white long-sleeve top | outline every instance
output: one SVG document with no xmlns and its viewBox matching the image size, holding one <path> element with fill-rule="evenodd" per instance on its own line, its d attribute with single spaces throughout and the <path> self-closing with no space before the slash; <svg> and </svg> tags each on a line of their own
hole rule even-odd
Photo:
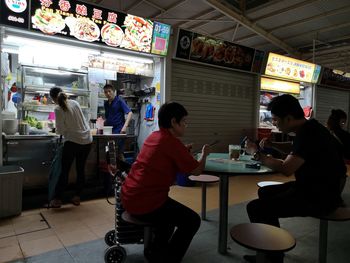
<svg viewBox="0 0 350 263">
<path fill-rule="evenodd" d="M 80 107 L 79 103 L 73 100 L 67 100 L 67 105 L 69 110 L 65 111 L 62 108 L 58 106 L 55 108 L 56 122 L 56 133 L 64 136 L 65 141 L 70 141 L 79 144 L 88 144 L 92 142 L 92 137 L 89 126 L 83 115 L 82 111 Z"/>
</svg>

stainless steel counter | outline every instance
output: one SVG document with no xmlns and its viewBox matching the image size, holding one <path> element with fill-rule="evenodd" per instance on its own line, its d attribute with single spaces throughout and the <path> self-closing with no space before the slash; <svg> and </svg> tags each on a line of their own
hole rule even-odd
<svg viewBox="0 0 350 263">
<path fill-rule="evenodd" d="M 50 134 L 48 135 L 3 135 L 6 141 L 7 140 L 45 140 L 50 139 L 59 138 L 59 135 L 55 134 Z"/>
</svg>

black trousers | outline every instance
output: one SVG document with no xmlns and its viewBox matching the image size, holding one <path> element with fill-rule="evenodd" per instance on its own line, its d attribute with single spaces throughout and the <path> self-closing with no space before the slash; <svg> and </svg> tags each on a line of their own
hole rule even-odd
<svg viewBox="0 0 350 263">
<path fill-rule="evenodd" d="M 336 208 L 336 202 L 326 198 L 316 197 L 311 194 L 304 194 L 297 190 L 295 183 L 294 181 L 278 185 L 267 186 L 259 188 L 258 193 L 258 198 L 248 203 L 247 208 L 247 212 L 251 222 L 256 223 L 263 223 L 275 226 L 280 227 L 279 218 L 295 217 L 300 216 L 311 216 L 327 214 Z M 283 262 L 283 253 L 270 253 L 268 256 L 272 262 Z"/>
<path fill-rule="evenodd" d="M 282 218 L 302 216 L 314 216 L 327 214 L 336 208 L 339 202 L 338 196 L 331 198 L 327 197 L 327 193 L 314 195 L 311 190 L 307 193 L 303 193 L 297 190 L 295 181 L 277 185 L 268 186 L 259 188 L 258 193 L 258 198 L 248 203 L 247 208 L 248 215 L 251 222 L 264 223 L 280 227 L 278 218 Z"/>
<path fill-rule="evenodd" d="M 142 215 L 133 215 L 136 217 L 147 222 L 151 222 L 154 226 L 154 238 L 150 248 L 152 253 L 153 262 L 165 263 L 163 262 L 172 263 L 176 263 L 181 262 L 195 234 L 198 230 L 200 226 L 201 220 L 198 214 L 193 211 L 189 208 L 170 198 L 168 198 L 164 205 L 156 210 L 150 213 Z"/>
<path fill-rule="evenodd" d="M 92 144 L 81 145 L 70 141 L 66 141 L 63 146 L 62 161 L 62 167 L 61 174 L 55 189 L 55 198 L 60 199 L 62 198 L 62 194 L 68 183 L 68 178 L 70 169 L 72 164 L 75 158 L 76 164 L 76 169 L 77 177 L 75 189 L 75 195 L 80 196 L 82 190 L 84 186 L 85 180 L 85 167 L 86 161 L 90 151 Z"/>
</svg>

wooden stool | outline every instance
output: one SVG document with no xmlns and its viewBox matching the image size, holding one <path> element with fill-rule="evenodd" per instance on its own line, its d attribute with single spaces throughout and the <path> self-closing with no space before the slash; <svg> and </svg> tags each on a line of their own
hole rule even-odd
<svg viewBox="0 0 350 263">
<path fill-rule="evenodd" d="M 350 220 L 350 207 L 340 207 L 336 209 L 336 210 L 329 214 L 325 216 L 315 217 L 319 219 L 320 219 L 319 238 L 319 263 L 326 263 L 327 261 L 327 250 L 328 228 L 328 221 L 346 221 Z"/>
<path fill-rule="evenodd" d="M 193 175 L 189 176 L 190 181 L 199 182 L 202 184 L 202 193 L 201 216 L 202 220 L 206 220 L 206 188 L 208 183 L 214 183 L 219 181 L 219 177 L 210 175 L 203 174 L 196 176 Z"/>
<path fill-rule="evenodd" d="M 146 250 L 149 246 L 152 240 L 152 225 L 151 223 L 142 221 L 136 218 L 131 215 L 126 211 L 124 211 L 121 216 L 123 221 L 134 225 L 143 226 L 144 228 L 144 247 Z"/>
<path fill-rule="evenodd" d="M 244 223 L 235 226 L 231 228 L 230 234 L 232 239 L 239 244 L 249 249 L 255 250 L 257 253 L 257 262 L 266 262 L 266 253 L 273 252 L 285 252 L 290 250 L 294 248 L 296 244 L 294 237 L 290 233 L 283 229 L 273 226 L 265 224 L 257 223 Z"/>
<path fill-rule="evenodd" d="M 283 184 L 282 182 L 274 181 L 261 181 L 257 183 L 257 186 L 260 187 L 268 186 L 272 185 L 276 185 Z"/>
</svg>

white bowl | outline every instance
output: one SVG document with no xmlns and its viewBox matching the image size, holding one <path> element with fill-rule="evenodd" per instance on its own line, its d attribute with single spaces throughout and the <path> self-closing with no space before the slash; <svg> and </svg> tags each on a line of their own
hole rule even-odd
<svg viewBox="0 0 350 263">
<path fill-rule="evenodd" d="M 18 128 L 18 120 L 16 119 L 3 119 L 2 122 L 3 128 L 3 132 L 8 135 L 12 135 L 16 133 Z"/>
<path fill-rule="evenodd" d="M 112 132 L 113 126 L 104 126 L 103 129 L 103 134 L 109 135 L 113 133 Z"/>
</svg>

